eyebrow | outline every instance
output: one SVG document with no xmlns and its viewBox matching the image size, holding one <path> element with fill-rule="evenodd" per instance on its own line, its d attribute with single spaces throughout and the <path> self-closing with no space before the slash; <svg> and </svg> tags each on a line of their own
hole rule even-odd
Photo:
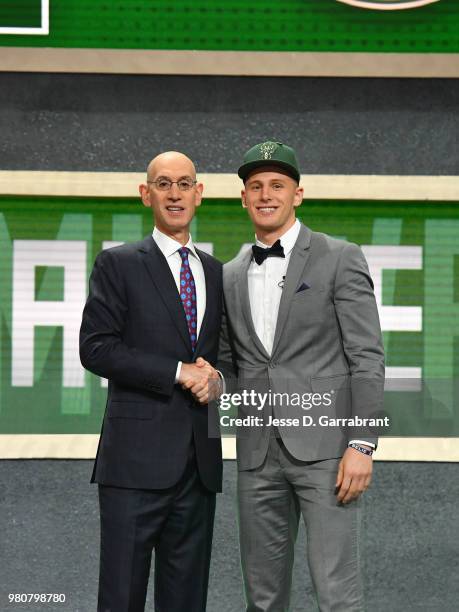
<svg viewBox="0 0 459 612">
<path fill-rule="evenodd" d="M 176 180 L 179 181 L 185 179 L 187 179 L 196 180 L 190 175 L 184 175 L 180 177 Z M 160 175 L 154 180 L 156 181 L 162 179 L 166 179 L 172 181 L 172 180 L 169 176 L 165 175 Z"/>
<path fill-rule="evenodd" d="M 250 180 L 250 178 L 247 182 L 247 186 L 250 186 L 256 184 L 262 184 L 262 182 L 260 179 L 256 179 Z M 269 184 L 276 183 L 284 183 L 284 179 L 280 178 L 275 178 L 277 179 L 271 179 L 269 180 Z"/>
</svg>

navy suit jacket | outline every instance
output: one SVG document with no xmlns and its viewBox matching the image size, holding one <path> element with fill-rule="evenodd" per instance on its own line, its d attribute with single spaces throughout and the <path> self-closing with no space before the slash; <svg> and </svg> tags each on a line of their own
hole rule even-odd
<svg viewBox="0 0 459 612">
<path fill-rule="evenodd" d="M 218 434 L 218 416 L 215 407 L 198 405 L 189 392 L 174 384 L 178 360 L 188 363 L 201 356 L 212 364 L 216 363 L 222 306 L 222 265 L 203 251 L 198 251 L 204 270 L 206 285 L 206 308 L 194 356 L 192 350 L 184 310 L 168 263 L 152 237 L 148 236 L 142 241 L 105 250 L 97 256 L 90 279 L 89 294 L 84 310 L 80 334 L 80 356 L 83 367 L 109 380 L 106 409 L 91 481 L 106 485 L 132 488 L 163 489 L 174 485 L 183 473 L 193 439 L 200 479 L 209 491 L 220 491 L 222 476 L 221 441 Z"/>
</svg>

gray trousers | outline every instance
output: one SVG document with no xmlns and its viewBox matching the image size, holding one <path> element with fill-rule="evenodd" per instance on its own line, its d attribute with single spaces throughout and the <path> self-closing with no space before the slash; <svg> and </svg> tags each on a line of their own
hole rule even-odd
<svg viewBox="0 0 459 612">
<path fill-rule="evenodd" d="M 360 513 L 360 501 L 344 505 L 337 503 L 335 488 L 339 459 L 331 459 L 313 462 L 298 461 L 287 451 L 281 440 L 271 437 L 267 456 L 262 466 L 254 470 L 242 471 L 238 473 L 238 500 L 240 545 L 243 575 L 247 602 L 247 612 L 287 612 L 289 608 L 294 550 L 300 514 L 303 518 L 307 534 L 307 558 L 320 612 L 362 612 L 364 607 L 359 565 L 358 537 Z"/>
</svg>

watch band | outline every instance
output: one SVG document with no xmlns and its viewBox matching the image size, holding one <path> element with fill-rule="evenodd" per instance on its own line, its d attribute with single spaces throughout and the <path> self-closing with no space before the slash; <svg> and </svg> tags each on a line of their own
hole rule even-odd
<svg viewBox="0 0 459 612">
<path fill-rule="evenodd" d="M 351 448 L 353 448 L 358 451 L 365 455 L 372 456 L 374 451 L 372 450 L 374 449 L 369 449 L 358 444 L 354 443 L 350 443 L 348 446 Z"/>
</svg>

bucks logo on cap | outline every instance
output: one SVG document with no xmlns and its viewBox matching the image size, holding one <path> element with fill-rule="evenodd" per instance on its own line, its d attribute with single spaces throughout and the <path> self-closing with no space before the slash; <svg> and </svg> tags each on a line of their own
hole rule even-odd
<svg viewBox="0 0 459 612">
<path fill-rule="evenodd" d="M 362 8 L 382 10 L 394 10 L 414 8 L 420 7 L 440 1 L 441 0 L 336 0 L 338 1 L 353 6 Z"/>
<path fill-rule="evenodd" d="M 272 142 L 266 142 L 261 144 L 259 148 L 260 152 L 263 157 L 263 159 L 267 159 L 265 160 L 271 159 L 272 155 L 277 148 L 278 147 L 278 143 Z"/>
</svg>

